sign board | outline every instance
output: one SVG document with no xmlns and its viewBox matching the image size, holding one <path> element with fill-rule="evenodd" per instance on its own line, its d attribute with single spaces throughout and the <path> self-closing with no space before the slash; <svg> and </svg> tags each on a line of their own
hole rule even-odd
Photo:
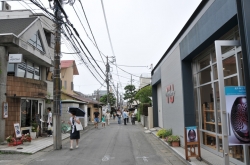
<svg viewBox="0 0 250 165">
<path fill-rule="evenodd" d="M 185 142 L 185 156 L 186 160 L 191 161 L 190 157 L 195 157 L 200 161 L 202 160 L 201 155 L 200 147 L 200 143 L 199 130 L 197 126 L 189 126 L 191 127 L 186 127 L 184 128 Z"/>
<path fill-rule="evenodd" d="M 7 102 L 3 102 L 3 118 L 8 118 L 8 103 Z"/>
<path fill-rule="evenodd" d="M 187 142 L 198 142 L 198 138 L 197 127 L 195 126 L 191 127 L 186 127 L 186 130 Z"/>
<path fill-rule="evenodd" d="M 19 123 L 14 123 L 14 127 L 16 138 L 18 138 L 22 137 L 22 136 Z"/>
<path fill-rule="evenodd" d="M 21 63 L 23 58 L 23 55 L 21 54 L 9 54 L 9 63 Z"/>
<path fill-rule="evenodd" d="M 227 86 L 225 88 L 226 108 L 228 120 L 228 125 L 229 139 L 229 145 L 233 145 L 248 144 L 250 143 L 249 133 L 248 122 L 248 111 L 247 104 L 246 91 L 245 86 Z"/>
</svg>

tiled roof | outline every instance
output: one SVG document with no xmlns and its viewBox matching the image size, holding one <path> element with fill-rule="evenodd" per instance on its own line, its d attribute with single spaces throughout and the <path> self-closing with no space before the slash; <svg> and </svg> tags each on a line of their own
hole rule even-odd
<svg viewBox="0 0 250 165">
<path fill-rule="evenodd" d="M 0 34 L 8 33 L 12 33 L 18 36 L 18 35 L 26 29 L 37 17 L 33 17 L 31 18 L 26 18 L 10 19 L 0 19 Z"/>
<path fill-rule="evenodd" d="M 77 69 L 76 65 L 75 60 L 62 60 L 61 63 L 61 67 L 62 69 L 65 68 L 73 67 L 73 71 L 74 75 L 79 75 L 78 69 Z"/>
<path fill-rule="evenodd" d="M 65 92 L 61 91 L 62 93 L 76 99 L 81 101 L 86 102 L 93 104 L 104 104 L 100 102 L 98 102 L 98 101 L 87 98 L 85 98 L 82 96 L 76 95 L 72 95 Z"/>
</svg>

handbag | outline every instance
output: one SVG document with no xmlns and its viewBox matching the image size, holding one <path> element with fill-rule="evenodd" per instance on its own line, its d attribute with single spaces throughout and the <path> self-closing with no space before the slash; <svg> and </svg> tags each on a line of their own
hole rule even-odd
<svg viewBox="0 0 250 165">
<path fill-rule="evenodd" d="M 75 124 L 77 132 L 78 131 L 83 130 L 83 127 L 81 123 L 79 124 L 76 122 Z"/>
<path fill-rule="evenodd" d="M 48 126 L 48 130 L 52 130 L 52 127 L 50 123 Z"/>
</svg>

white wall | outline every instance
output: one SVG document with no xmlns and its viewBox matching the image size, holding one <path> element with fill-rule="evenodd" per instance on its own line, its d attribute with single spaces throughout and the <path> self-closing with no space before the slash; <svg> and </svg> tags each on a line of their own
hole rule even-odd
<svg viewBox="0 0 250 165">
<path fill-rule="evenodd" d="M 161 81 L 162 93 L 163 121 L 163 127 L 168 129 L 171 127 L 174 135 L 178 135 L 181 137 L 181 141 L 183 142 L 184 130 L 184 117 L 183 102 L 183 98 L 182 77 L 181 66 L 180 57 L 180 53 L 179 46 L 174 49 L 172 53 L 168 55 L 168 58 L 162 63 L 161 70 Z M 174 88 L 175 94 L 173 103 L 167 103 L 166 90 L 167 86 L 172 85 L 170 84 L 174 84 Z"/>
</svg>

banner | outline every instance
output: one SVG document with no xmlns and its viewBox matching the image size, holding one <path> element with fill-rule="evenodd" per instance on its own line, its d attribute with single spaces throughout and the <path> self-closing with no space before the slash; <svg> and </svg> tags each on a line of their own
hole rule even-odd
<svg viewBox="0 0 250 165">
<path fill-rule="evenodd" d="M 248 120 L 247 100 L 246 97 L 246 90 L 244 86 L 227 86 L 229 87 L 225 87 L 225 91 L 226 105 L 227 116 L 229 137 L 229 145 L 233 145 L 248 144 L 250 141 L 249 135 Z"/>
</svg>

